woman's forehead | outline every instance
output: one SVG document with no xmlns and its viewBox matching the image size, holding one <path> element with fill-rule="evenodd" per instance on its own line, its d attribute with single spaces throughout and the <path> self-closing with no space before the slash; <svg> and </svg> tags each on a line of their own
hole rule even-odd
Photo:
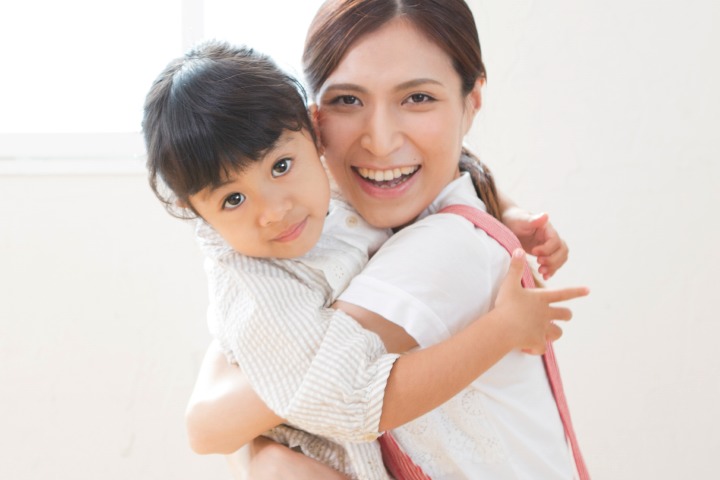
<svg viewBox="0 0 720 480">
<path fill-rule="evenodd" d="M 454 77 L 459 79 L 449 55 L 408 21 L 396 18 L 374 31 L 358 39 L 348 50 L 333 72 L 329 76 L 325 84 L 369 82 L 374 83 L 389 83 L 393 86 L 422 79 L 426 79 L 444 83 L 443 78 Z"/>
</svg>

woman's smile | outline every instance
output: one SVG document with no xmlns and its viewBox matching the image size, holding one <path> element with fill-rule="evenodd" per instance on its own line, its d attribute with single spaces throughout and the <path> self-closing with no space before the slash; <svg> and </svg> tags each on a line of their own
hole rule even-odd
<svg viewBox="0 0 720 480">
<path fill-rule="evenodd" d="M 432 201 L 449 182 L 459 175 L 458 163 L 461 156 L 462 140 L 470 126 L 479 102 L 479 91 L 469 97 L 463 96 L 461 80 L 448 54 L 416 29 L 401 20 L 396 19 L 357 41 L 322 85 L 317 108 L 317 118 L 326 164 L 343 194 L 362 216 L 372 225 L 383 228 L 404 225 L 416 218 Z"/>
</svg>

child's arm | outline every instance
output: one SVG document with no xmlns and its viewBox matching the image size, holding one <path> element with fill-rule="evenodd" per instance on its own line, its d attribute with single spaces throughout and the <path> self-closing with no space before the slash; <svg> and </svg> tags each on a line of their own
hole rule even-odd
<svg viewBox="0 0 720 480">
<path fill-rule="evenodd" d="M 571 315 L 569 309 L 554 307 L 550 304 L 586 295 L 587 290 L 582 288 L 526 290 L 519 287 L 523 264 L 522 255 L 514 255 L 509 273 L 502 285 L 496 301 L 496 308 L 471 324 L 459 333 L 439 344 L 401 356 L 395 363 L 385 389 L 379 431 L 394 428 L 427 412 L 448 400 L 513 348 L 529 349 L 537 353 L 544 352 L 546 339 L 554 340 L 560 336 L 561 330 L 550 321 L 555 320 L 569 320 Z M 201 395 L 196 391 L 189 408 L 188 425 L 190 436 L 198 439 L 213 440 L 195 449 L 205 453 L 228 453 L 238 449 L 251 438 L 260 434 L 273 425 L 263 425 L 264 429 L 256 428 L 256 415 L 268 407 L 256 409 L 256 397 L 249 388 L 236 386 L 234 390 L 221 396 Z M 237 377 L 239 370 L 233 366 L 234 370 L 214 371 L 221 377 L 236 376 L 229 384 L 241 382 Z M 195 408 L 192 402 L 205 404 L 203 416 L 192 416 Z M 198 385 L 212 383 L 212 379 L 198 380 Z M 210 370 L 203 368 L 200 375 L 206 375 Z M 373 317 L 371 323 L 378 324 L 378 318 Z M 361 309 L 352 312 L 363 316 Z M 216 377 L 215 382 L 226 381 Z M 232 422 L 222 423 L 231 418 Z"/>
<path fill-rule="evenodd" d="M 538 354 L 544 353 L 547 340 L 553 341 L 561 337 L 562 331 L 552 320 L 570 320 L 571 312 L 568 308 L 552 307 L 553 303 L 571 299 L 588 294 L 587 288 L 550 289 L 523 289 L 520 282 L 524 266 L 524 253 L 519 250 L 514 252 L 509 272 L 497 296 L 495 308 L 447 340 L 423 349 L 416 350 L 401 357 L 396 361 L 386 387 L 380 425 L 380 431 L 393 429 L 424 414 L 440 405 L 459 392 L 513 349 L 519 349 Z"/>
</svg>

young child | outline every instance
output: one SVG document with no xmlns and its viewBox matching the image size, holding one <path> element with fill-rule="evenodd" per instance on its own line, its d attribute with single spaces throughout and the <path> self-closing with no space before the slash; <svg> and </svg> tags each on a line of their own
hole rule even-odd
<svg viewBox="0 0 720 480">
<path fill-rule="evenodd" d="M 569 319 L 569 310 L 549 307 L 549 303 L 581 296 L 585 289 L 565 289 L 539 298 L 519 288 L 519 269 L 503 284 L 513 301 L 496 302 L 496 308 L 441 344 L 401 356 L 387 353 L 378 335 L 364 329 L 349 315 L 329 307 L 390 233 L 369 227 L 350 207 L 331 197 L 328 179 L 321 163 L 301 86 L 258 52 L 210 41 L 167 65 L 147 95 L 143 125 L 147 147 L 150 182 L 158 197 L 178 216 L 198 217 L 196 235 L 206 258 L 210 298 L 208 324 L 230 361 L 239 364 L 260 398 L 287 423 L 267 433 L 270 438 L 296 448 L 353 478 L 387 478 L 377 443 L 381 413 L 388 404 L 414 405 L 408 421 L 448 400 L 512 349 L 543 350 L 546 336 L 559 336 L 551 319 Z M 518 307 L 538 304 L 530 316 Z M 391 389 L 388 380 L 393 377 L 403 389 Z M 433 384 L 411 380 L 418 377 L 435 379 Z"/>
</svg>

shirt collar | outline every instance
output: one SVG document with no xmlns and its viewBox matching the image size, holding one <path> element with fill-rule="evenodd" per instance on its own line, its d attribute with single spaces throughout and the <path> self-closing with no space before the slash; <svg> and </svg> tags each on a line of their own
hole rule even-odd
<svg viewBox="0 0 720 480">
<path fill-rule="evenodd" d="M 428 207 L 418 216 L 418 220 L 435 213 L 449 205 L 458 204 L 468 205 L 479 209 L 486 212 L 485 204 L 478 197 L 473 184 L 469 172 L 461 172 L 461 175 L 448 184 Z"/>
</svg>

